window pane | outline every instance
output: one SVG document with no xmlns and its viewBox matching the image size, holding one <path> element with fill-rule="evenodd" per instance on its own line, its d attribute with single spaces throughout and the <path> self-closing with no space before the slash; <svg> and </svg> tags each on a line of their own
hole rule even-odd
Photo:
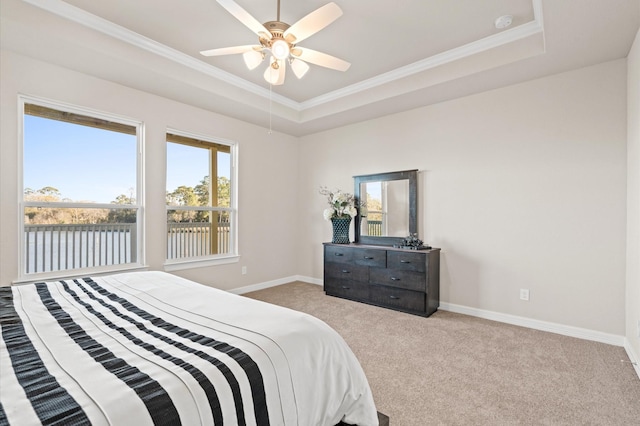
<svg viewBox="0 0 640 426">
<path fill-rule="evenodd" d="M 166 193 L 167 215 L 167 260 L 174 260 L 230 254 L 234 249 L 231 236 L 235 231 L 235 225 L 231 223 L 234 206 L 231 197 L 233 184 L 231 171 L 233 162 L 231 145 L 167 132 L 167 182 Z"/>
<path fill-rule="evenodd" d="M 217 199 L 217 203 L 213 202 L 215 206 L 224 207 L 230 207 L 231 181 L 230 173 L 231 165 L 231 156 L 229 153 L 217 152 L 217 166 L 218 176 Z"/>
<path fill-rule="evenodd" d="M 23 197 L 24 205 L 22 262 L 21 269 L 25 274 L 41 273 L 138 263 L 137 233 L 139 204 L 136 200 L 138 152 L 137 126 L 29 103 L 25 103 L 23 118 L 24 133 L 23 142 Z M 92 207 L 92 203 L 104 204 L 100 208 Z"/>
<path fill-rule="evenodd" d="M 193 211 L 182 209 L 168 209 L 167 214 L 167 227 L 168 231 L 167 242 L 167 259 L 176 259 L 230 253 L 230 231 L 229 212 L 205 211 Z M 185 220 L 191 216 L 193 220 Z"/>
<path fill-rule="evenodd" d="M 107 209 L 27 207 L 25 211 L 24 224 L 25 270 L 27 274 L 41 272 L 46 272 L 111 265 L 135 263 L 137 250 L 136 221 L 136 209 L 111 210 Z"/>
<path fill-rule="evenodd" d="M 61 201 L 110 203 L 115 201 L 122 195 L 135 199 L 137 151 L 137 139 L 135 135 L 25 114 L 24 119 L 24 183 L 25 193 L 33 193 L 44 189 L 47 192 L 55 191 Z M 89 120 L 91 117 L 77 116 Z"/>
<path fill-rule="evenodd" d="M 167 205 L 209 206 L 209 188 L 210 158 L 209 149 L 191 146 L 175 143 L 167 143 Z"/>
</svg>

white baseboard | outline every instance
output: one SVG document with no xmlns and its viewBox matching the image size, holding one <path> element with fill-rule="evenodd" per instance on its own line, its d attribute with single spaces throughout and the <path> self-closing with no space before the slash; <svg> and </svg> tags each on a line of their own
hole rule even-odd
<svg viewBox="0 0 640 426">
<path fill-rule="evenodd" d="M 629 342 L 627 338 L 625 338 L 624 345 L 624 349 L 625 349 L 630 360 L 633 364 L 635 371 L 639 378 L 640 380 L 640 354 L 635 353 L 633 348 Z"/>
<path fill-rule="evenodd" d="M 246 293 L 260 290 L 288 283 L 295 281 L 300 281 L 312 284 L 323 285 L 322 279 L 318 279 L 314 278 L 297 275 L 292 276 L 271 281 L 265 282 L 243 287 L 232 289 L 227 291 L 236 294 L 242 294 Z"/>
<path fill-rule="evenodd" d="M 313 278 L 312 277 L 298 276 L 298 281 L 302 281 L 308 283 L 323 286 L 324 284 L 323 279 Z"/>
<path fill-rule="evenodd" d="M 441 302 L 440 309 L 448 311 L 515 325 L 577 338 L 588 340 L 619 346 L 624 346 L 625 337 L 621 336 L 587 329 L 549 322 L 507 314 L 490 311 L 453 304 Z"/>
</svg>

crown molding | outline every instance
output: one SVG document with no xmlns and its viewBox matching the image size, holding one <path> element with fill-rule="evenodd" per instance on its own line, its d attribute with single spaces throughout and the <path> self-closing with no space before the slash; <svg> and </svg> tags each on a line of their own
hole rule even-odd
<svg viewBox="0 0 640 426">
<path fill-rule="evenodd" d="M 299 113 L 380 86 L 465 58 L 538 34 L 542 34 L 544 44 L 544 29 L 542 11 L 542 0 L 532 0 L 534 19 L 530 22 L 424 59 L 351 85 L 302 102 L 298 102 L 257 85 L 135 32 L 69 4 L 61 0 L 22 0 L 25 2 L 54 14 L 82 25 L 134 46 L 162 57 L 253 94 L 277 103 Z"/>
<path fill-rule="evenodd" d="M 281 104 L 299 112 L 300 104 L 284 96 L 271 92 L 265 88 L 245 80 L 225 71 L 206 63 L 135 32 L 69 4 L 61 0 L 22 0 L 25 2 L 59 16 L 100 32 L 109 36 L 170 60 L 184 66 L 254 94 Z"/>
<path fill-rule="evenodd" d="M 544 33 L 542 25 L 537 19 L 530 22 L 502 32 L 432 56 L 400 68 L 376 76 L 346 87 L 317 97 L 301 103 L 302 110 L 308 109 L 367 90 L 422 72 L 465 58 L 541 33 Z M 533 1 L 539 4 L 540 0 Z"/>
</svg>

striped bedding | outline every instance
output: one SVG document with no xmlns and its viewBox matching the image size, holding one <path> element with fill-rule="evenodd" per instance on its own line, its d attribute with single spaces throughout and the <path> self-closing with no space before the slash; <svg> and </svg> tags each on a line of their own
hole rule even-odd
<svg viewBox="0 0 640 426">
<path fill-rule="evenodd" d="M 378 425 L 377 414 L 366 378 L 354 355 L 339 335 L 322 321 L 308 315 L 204 286 L 163 272 L 137 272 L 90 278 L 73 279 L 0 288 L 0 425 L 56 424 L 131 425 L 334 425 L 340 422 L 363 425 Z"/>
</svg>

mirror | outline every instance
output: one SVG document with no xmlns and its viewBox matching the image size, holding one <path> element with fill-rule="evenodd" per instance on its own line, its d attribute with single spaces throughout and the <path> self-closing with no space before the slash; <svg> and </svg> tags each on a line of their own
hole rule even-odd
<svg viewBox="0 0 640 426">
<path fill-rule="evenodd" d="M 417 170 L 402 171 L 367 175 L 354 176 L 355 189 L 354 194 L 359 205 L 358 214 L 355 219 L 355 242 L 366 244 L 385 245 L 399 244 L 406 236 L 417 232 Z"/>
</svg>

